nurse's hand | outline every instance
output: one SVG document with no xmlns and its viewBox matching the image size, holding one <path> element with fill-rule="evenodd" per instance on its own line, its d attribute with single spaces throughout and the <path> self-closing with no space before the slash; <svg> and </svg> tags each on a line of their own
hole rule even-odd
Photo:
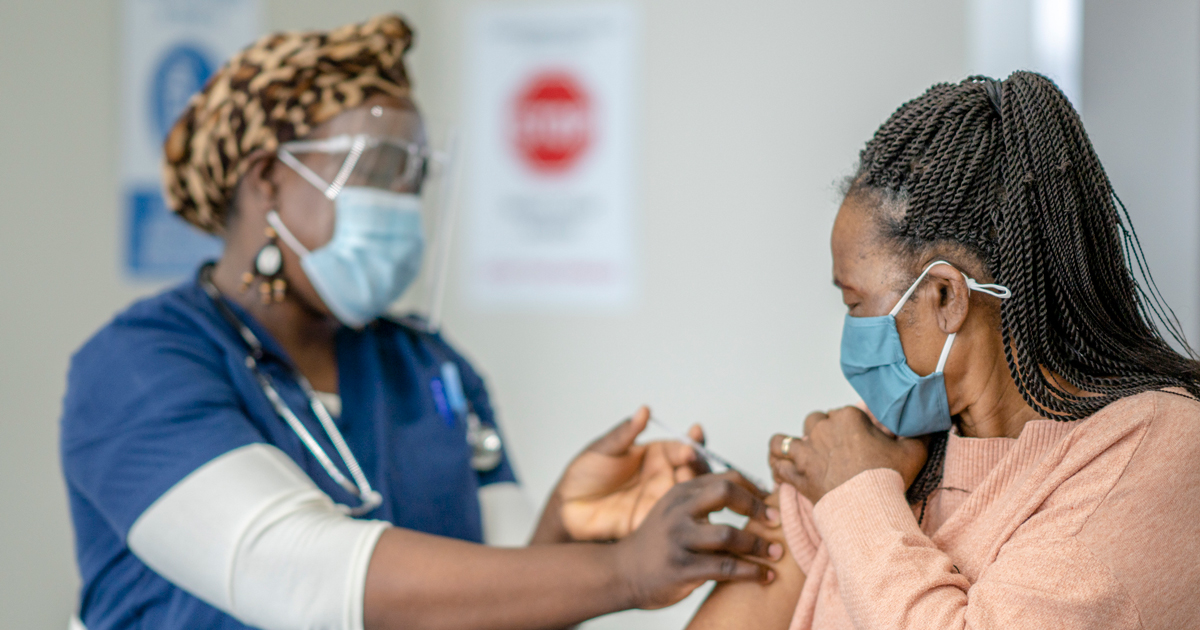
<svg viewBox="0 0 1200 630">
<path fill-rule="evenodd" d="M 708 522 L 708 514 L 727 508 L 773 527 L 779 525 L 779 512 L 765 504 L 752 484 L 733 471 L 718 475 L 707 475 L 673 486 L 652 509 L 639 529 L 616 544 L 618 572 L 626 580 L 634 606 L 647 609 L 664 607 L 676 603 L 707 581 L 748 580 L 766 584 L 775 578 L 774 571 L 764 563 L 767 559 L 778 560 L 784 555 L 782 546 L 748 531 Z"/>
<path fill-rule="evenodd" d="M 875 424 L 861 408 L 849 406 L 826 413 L 815 412 L 806 417 L 804 437 L 773 436 L 770 443 L 770 462 L 773 475 L 777 482 L 790 484 L 815 504 L 827 493 L 861 472 L 881 468 L 888 468 L 898 471 L 904 480 L 906 488 L 912 484 L 926 460 L 926 445 L 922 439 L 894 437 Z M 789 448 L 784 453 L 785 442 Z"/>
<path fill-rule="evenodd" d="M 634 415 L 588 446 L 566 469 L 555 491 L 553 499 L 558 506 L 563 528 L 570 539 L 575 541 L 620 539 L 637 529 L 660 498 L 678 483 L 690 480 L 707 471 L 707 466 L 691 447 L 681 443 L 659 441 L 639 445 L 634 442 L 645 429 L 651 413 L 643 406 Z M 702 443 L 705 436 L 698 426 L 693 426 L 689 437 Z"/>
</svg>

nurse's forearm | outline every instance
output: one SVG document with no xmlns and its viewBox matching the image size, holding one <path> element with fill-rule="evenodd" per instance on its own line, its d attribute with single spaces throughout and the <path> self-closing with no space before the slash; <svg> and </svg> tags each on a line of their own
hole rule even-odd
<svg viewBox="0 0 1200 630">
<path fill-rule="evenodd" d="M 364 618 L 368 630 L 399 628 L 520 630 L 560 628 L 606 613 L 637 607 L 656 608 L 674 604 L 708 580 L 769 582 L 775 575 L 767 566 L 747 558 L 765 559 L 772 555 L 769 542 L 750 532 L 708 522 L 707 515 L 726 508 L 760 521 L 773 520 L 765 505 L 737 474 L 709 475 L 676 485 L 659 500 L 636 531 L 615 543 L 540 544 L 523 549 L 500 549 L 394 528 L 385 529 L 374 548 L 366 578 Z"/>
<path fill-rule="evenodd" d="M 383 533 L 372 556 L 366 584 L 364 617 L 367 630 L 382 630 L 394 628 L 505 629 L 561 628 L 606 613 L 633 607 L 633 596 L 622 579 L 615 545 L 585 543 L 536 546 L 524 549 L 499 549 L 392 527 Z"/>
</svg>

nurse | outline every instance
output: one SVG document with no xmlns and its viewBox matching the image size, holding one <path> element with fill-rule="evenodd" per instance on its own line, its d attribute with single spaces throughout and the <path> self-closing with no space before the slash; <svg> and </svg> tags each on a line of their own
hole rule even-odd
<svg viewBox="0 0 1200 630">
<path fill-rule="evenodd" d="M 567 468 L 526 550 L 478 545 L 502 540 L 516 480 L 499 439 L 484 382 L 457 352 L 420 322 L 389 319 L 383 313 L 411 284 L 422 258 L 421 192 L 430 159 L 420 116 L 412 101 L 403 60 L 413 34 L 399 17 L 384 16 L 329 32 L 270 34 L 231 59 L 191 101 L 165 142 L 167 202 L 187 221 L 224 239 L 222 258 L 201 268 L 193 280 L 130 307 L 94 336 L 72 359 L 62 422 L 62 452 L 82 581 L 80 616 L 88 628 L 558 628 L 619 609 L 671 605 L 708 579 L 768 581 L 772 576 L 760 560 L 783 551 L 748 532 L 708 523 L 706 514 L 727 507 L 763 521 L 775 516 L 736 476 L 696 476 L 695 454 L 680 444 L 633 445 L 649 416 L 644 409 L 591 446 Z"/>
</svg>

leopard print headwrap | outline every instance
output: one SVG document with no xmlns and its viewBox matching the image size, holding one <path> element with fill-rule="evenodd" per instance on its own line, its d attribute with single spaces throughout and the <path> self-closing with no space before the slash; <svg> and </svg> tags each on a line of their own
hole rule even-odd
<svg viewBox="0 0 1200 630">
<path fill-rule="evenodd" d="M 410 85 L 402 57 L 412 45 L 413 33 L 402 17 L 384 14 L 360 24 L 351 24 L 331 31 L 289 32 L 267 35 L 233 57 L 210 78 L 204 89 L 193 97 L 165 140 L 163 178 L 168 206 L 187 221 L 209 233 L 222 232 L 238 182 L 251 164 L 244 158 L 259 150 L 274 152 L 282 142 L 306 136 L 312 128 L 377 94 L 407 97 Z"/>
</svg>

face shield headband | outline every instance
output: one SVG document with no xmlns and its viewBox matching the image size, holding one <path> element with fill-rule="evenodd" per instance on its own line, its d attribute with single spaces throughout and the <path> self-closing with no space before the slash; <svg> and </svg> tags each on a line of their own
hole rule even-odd
<svg viewBox="0 0 1200 630">
<path fill-rule="evenodd" d="M 385 190 L 420 193 L 432 166 L 445 164 L 447 158 L 445 154 L 433 151 L 422 145 L 404 139 L 381 137 L 368 134 L 334 136 L 321 139 L 292 141 L 282 144 L 277 153 L 278 158 L 333 201 L 346 186 L 370 187 Z M 346 154 L 341 165 L 328 181 L 299 159 L 296 154 L 317 153 L 331 155 Z"/>
</svg>

